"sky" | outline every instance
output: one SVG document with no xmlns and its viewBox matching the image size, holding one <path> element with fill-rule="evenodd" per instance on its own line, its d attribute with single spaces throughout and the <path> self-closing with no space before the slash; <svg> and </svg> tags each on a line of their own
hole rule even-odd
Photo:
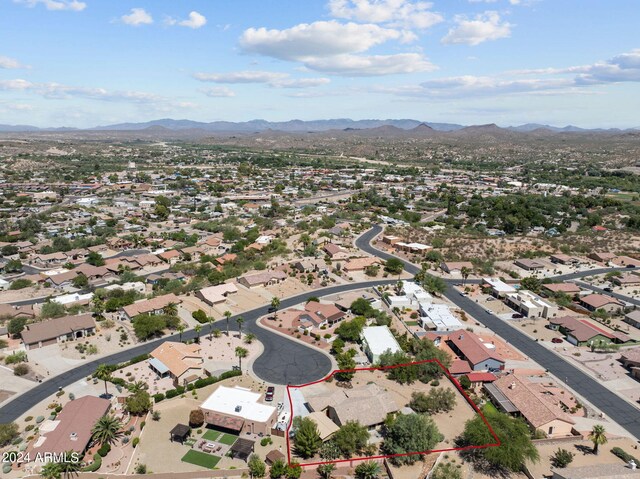
<svg viewBox="0 0 640 479">
<path fill-rule="evenodd" d="M 640 128 L 640 4 L 634 0 L 276 0 L 0 0 L 0 124 L 84 127 L 167 118 L 203 121 L 306 120 L 340 118 L 367 119 L 409 118 L 429 122 L 512 125 L 539 123 L 561 126 L 570 124 L 590 128 Z"/>
</svg>

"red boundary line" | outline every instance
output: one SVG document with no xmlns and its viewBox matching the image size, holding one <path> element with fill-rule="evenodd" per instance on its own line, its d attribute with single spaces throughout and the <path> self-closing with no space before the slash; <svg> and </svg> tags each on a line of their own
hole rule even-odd
<svg viewBox="0 0 640 479">
<path fill-rule="evenodd" d="M 423 451 L 389 455 L 381 455 L 368 457 L 344 459 L 309 463 L 302 463 L 296 464 L 300 467 L 318 466 L 324 464 L 334 464 L 347 462 L 377 459 L 443 452 L 482 449 L 500 446 L 501 442 L 482 412 L 474 402 L 469 397 L 459 383 L 443 365 L 438 359 L 431 359 L 396 365 L 342 370 L 335 370 L 322 379 L 301 385 L 287 385 L 287 393 L 291 413 L 291 417 L 286 430 L 287 457 L 289 466 L 291 463 L 291 447 L 289 434 L 293 421 L 293 405 L 290 390 L 292 388 L 296 389 L 324 382 L 328 380 L 337 373 L 344 372 L 371 371 L 392 369 L 428 363 L 435 363 L 439 366 L 450 381 L 455 385 L 458 390 L 481 418 L 496 442 L 483 445 L 474 445 L 461 447 Z"/>
</svg>

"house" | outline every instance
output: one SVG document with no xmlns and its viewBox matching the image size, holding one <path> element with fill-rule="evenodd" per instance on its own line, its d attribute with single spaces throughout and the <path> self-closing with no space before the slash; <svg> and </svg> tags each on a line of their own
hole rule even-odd
<svg viewBox="0 0 640 479">
<path fill-rule="evenodd" d="M 290 263 L 290 267 L 300 273 L 311 273 L 316 272 L 326 271 L 327 266 L 325 262 L 320 260 L 306 259 L 308 260 L 300 260 Z"/>
<path fill-rule="evenodd" d="M 533 271 L 540 270 L 545 268 L 545 264 L 539 261 L 531 259 L 525 259 L 519 259 L 513 262 L 515 265 L 527 271 Z"/>
<path fill-rule="evenodd" d="M 236 285 L 232 283 L 224 283 L 219 285 L 204 288 L 196 293 L 196 297 L 197 297 L 210 306 L 226 302 L 228 296 L 238 292 Z"/>
<path fill-rule="evenodd" d="M 473 263 L 465 261 L 460 262 L 441 262 L 440 267 L 444 272 L 451 274 L 461 274 L 463 267 L 470 271 L 473 270 Z"/>
<path fill-rule="evenodd" d="M 313 413 L 324 412 L 337 426 L 341 426 L 350 421 L 356 421 L 368 428 L 374 428 L 384 423 L 388 415 L 398 411 L 399 409 L 392 395 L 388 392 L 384 391 L 373 382 L 362 387 L 350 389 L 342 389 L 309 398 L 307 408 Z"/>
<path fill-rule="evenodd" d="M 43 281 L 47 284 L 56 288 L 63 288 L 72 284 L 73 279 L 77 277 L 78 273 L 74 270 L 70 270 L 63 273 L 55 274 L 49 276 Z"/>
<path fill-rule="evenodd" d="M 586 320 L 568 316 L 551 319 L 549 321 L 550 329 L 559 331 L 566 336 L 567 341 L 577 346 L 586 346 L 600 342 L 607 343 L 611 342 L 616 343 L 625 343 L 631 339 L 623 333 L 602 329 Z"/>
<path fill-rule="evenodd" d="M 505 295 L 505 301 L 507 305 L 524 316 L 526 317 L 539 318 L 549 318 L 554 317 L 558 314 L 559 310 L 557 306 L 545 300 L 538 295 L 528 290 L 520 290 L 516 292 Z"/>
<path fill-rule="evenodd" d="M 497 376 L 492 373 L 488 372 L 472 372 L 466 375 L 471 383 L 471 389 L 477 389 L 482 387 L 486 384 L 491 383 L 497 380 Z"/>
<path fill-rule="evenodd" d="M 239 283 L 249 288 L 264 287 L 281 283 L 287 278 L 287 274 L 281 271 L 266 271 L 260 273 L 244 276 L 238 279 L 238 283 Z"/>
<path fill-rule="evenodd" d="M 364 328 L 361 334 L 363 342 L 362 345 L 365 353 L 372 364 L 378 363 L 382 354 L 388 352 L 394 353 L 402 351 L 397 341 L 387 326 L 373 326 Z"/>
<path fill-rule="evenodd" d="M 550 283 L 548 284 L 542 284 L 542 289 L 545 293 L 553 295 L 555 294 L 562 293 L 572 296 L 581 292 L 581 288 L 574 283 Z"/>
<path fill-rule="evenodd" d="M 42 347 L 86 337 L 95 333 L 96 325 L 91 314 L 83 314 L 74 316 L 66 316 L 36 323 L 32 323 L 25 326 L 25 329 L 21 332 L 21 336 L 27 350 L 36 349 Z"/>
<path fill-rule="evenodd" d="M 628 465 L 623 463 L 618 460 L 615 464 L 605 464 L 601 463 L 583 466 L 571 467 L 553 470 L 553 474 L 549 479 L 609 479 L 613 478 L 618 479 L 638 479 L 640 476 L 640 470 L 636 469 L 631 469 Z"/>
<path fill-rule="evenodd" d="M 321 412 L 313 412 L 305 416 L 315 422 L 318 430 L 318 432 L 322 441 L 327 441 L 340 429 L 338 425 L 329 418 L 325 413 Z"/>
<path fill-rule="evenodd" d="M 31 262 L 46 266 L 56 265 L 60 265 L 66 262 L 68 258 L 66 254 L 61 252 L 55 252 L 57 253 L 43 254 L 35 254 L 30 258 Z"/>
<path fill-rule="evenodd" d="M 366 257 L 362 258 L 350 259 L 343 264 L 343 270 L 346 272 L 362 271 L 371 266 L 377 265 L 381 265 L 382 263 L 381 259 L 370 257 Z"/>
<path fill-rule="evenodd" d="M 542 394 L 539 388 L 524 377 L 521 378 L 514 374 L 508 374 L 490 383 L 485 384 L 484 388 L 491 400 L 499 410 L 514 415 L 519 415 L 527 422 L 532 429 L 542 431 L 550 438 L 557 438 L 571 436 L 575 421 L 559 407 Z"/>
<path fill-rule="evenodd" d="M 554 254 L 550 256 L 550 261 L 555 264 L 572 265 L 580 264 L 580 260 L 577 258 L 566 254 L 558 253 L 559 254 Z"/>
<path fill-rule="evenodd" d="M 401 238 L 397 236 L 390 235 L 386 235 L 384 236 L 383 236 L 382 240 L 385 244 L 394 245 L 397 243 L 402 241 L 402 238 Z"/>
<path fill-rule="evenodd" d="M 616 284 L 622 286 L 629 286 L 640 285 L 640 276 L 635 274 L 627 273 L 617 277 L 615 275 L 611 280 Z"/>
<path fill-rule="evenodd" d="M 270 435 L 271 427 L 275 424 L 277 417 L 277 408 L 259 402 L 262 394 L 237 386 L 233 387 L 219 386 L 203 403 L 200 407 L 205 417 L 205 422 L 209 425 L 239 434 L 255 434 Z"/>
<path fill-rule="evenodd" d="M 110 408 L 111 404 L 109 400 L 93 396 L 84 396 L 67 403 L 54 420 L 44 422 L 40 427 L 40 435 L 31 451 L 31 458 L 44 457 L 48 454 L 62 454 L 70 450 L 82 455 L 90 444 L 92 437 L 92 429 L 99 419 L 106 415 Z"/>
<path fill-rule="evenodd" d="M 306 312 L 312 313 L 323 319 L 326 324 L 332 325 L 344 318 L 345 313 L 333 304 L 324 304 L 317 301 L 309 301 L 305 304 L 304 308 Z"/>
<path fill-rule="evenodd" d="M 497 278 L 487 278 L 483 278 L 483 286 L 484 286 L 490 289 L 492 296 L 503 299 L 507 294 L 515 293 L 516 291 L 515 287 L 506 283 L 501 280 Z"/>
<path fill-rule="evenodd" d="M 607 263 L 615 258 L 616 256 L 615 254 L 606 252 L 592 252 L 594 253 L 589 253 L 587 256 L 588 258 L 598 262 L 606 264 Z"/>
<path fill-rule="evenodd" d="M 494 370 L 500 370 L 504 368 L 505 362 L 504 358 L 498 354 L 493 344 L 484 342 L 481 338 L 471 332 L 460 329 L 451 333 L 450 334 L 446 343 L 452 350 L 459 357 L 468 361 L 473 371 Z"/>
<path fill-rule="evenodd" d="M 351 256 L 349 252 L 337 245 L 332 243 L 328 243 L 323 246 L 323 249 L 328 256 L 333 260 L 346 260 Z"/>
<path fill-rule="evenodd" d="M 120 315 L 120 319 L 132 320 L 136 316 L 143 314 L 163 314 L 164 308 L 171 304 L 177 304 L 182 303 L 180 299 L 172 293 L 156 297 L 151 299 L 139 301 L 127 306 L 123 307 Z"/>
<path fill-rule="evenodd" d="M 631 372 L 631 376 L 639 380 L 640 380 L 640 347 L 636 347 L 634 348 L 626 349 L 621 352 L 621 356 L 619 360 L 625 368 L 626 368 Z"/>
<path fill-rule="evenodd" d="M 419 311 L 421 316 L 420 318 L 423 328 L 428 330 L 447 331 L 452 331 L 462 328 L 463 326 L 459 319 L 453 315 L 448 305 L 444 304 L 437 304 L 430 302 L 419 302 Z"/>
<path fill-rule="evenodd" d="M 432 248 L 432 246 L 414 242 L 410 243 L 398 242 L 393 245 L 398 250 L 417 254 L 420 253 L 424 253 Z"/>
<path fill-rule="evenodd" d="M 628 256 L 617 256 L 613 258 L 612 257 L 611 263 L 621 266 L 626 267 L 640 267 L 640 260 L 635 258 L 632 258 Z"/>
<path fill-rule="evenodd" d="M 591 312 L 601 309 L 605 310 L 608 313 L 612 313 L 616 312 L 624 307 L 623 303 L 612 297 L 594 293 L 579 298 L 579 304 Z"/>
<path fill-rule="evenodd" d="M 625 323 L 629 324 L 634 327 L 640 329 L 640 310 L 635 310 L 625 315 L 625 316 L 623 320 Z"/>
<path fill-rule="evenodd" d="M 35 313 L 32 305 L 22 305 L 18 306 L 5 303 L 0 303 L 0 318 L 8 319 L 21 318 L 19 317 L 30 319 L 35 317 Z"/>
<path fill-rule="evenodd" d="M 174 342 L 166 341 L 159 346 L 150 353 L 149 365 L 152 370 L 161 377 L 171 377 L 175 386 L 185 386 L 197 380 L 205 375 L 204 361 L 201 355 L 201 347 L 197 344 L 186 344 L 179 342 Z"/>
<path fill-rule="evenodd" d="M 181 254 L 178 250 L 169 250 L 158 254 L 157 256 L 162 260 L 172 265 L 176 264 L 179 261 Z"/>
</svg>

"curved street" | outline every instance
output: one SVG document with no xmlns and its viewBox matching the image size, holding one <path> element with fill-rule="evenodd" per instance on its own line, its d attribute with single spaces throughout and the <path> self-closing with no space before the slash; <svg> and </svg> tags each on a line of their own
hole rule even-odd
<svg viewBox="0 0 640 479">
<path fill-rule="evenodd" d="M 447 289 L 444 294 L 448 299 L 473 317 L 479 322 L 496 333 L 520 351 L 546 369 L 557 378 L 585 398 L 597 408 L 640 440 L 640 410 L 614 393 L 590 376 L 516 329 L 494 315 L 489 313 L 479 305 L 465 296 L 460 295 L 453 287 L 454 280 L 447 280 Z M 379 226 L 375 226 L 357 239 L 356 244 L 359 248 L 373 255 L 386 259 L 394 256 L 388 253 L 382 252 L 371 245 L 371 241 L 384 230 Z M 558 277 L 558 279 L 574 279 L 585 276 L 617 270 L 622 268 L 608 268 L 600 270 L 593 270 L 583 273 L 575 273 Z M 416 265 L 403 261 L 408 272 L 415 274 L 420 270 Z"/>
</svg>

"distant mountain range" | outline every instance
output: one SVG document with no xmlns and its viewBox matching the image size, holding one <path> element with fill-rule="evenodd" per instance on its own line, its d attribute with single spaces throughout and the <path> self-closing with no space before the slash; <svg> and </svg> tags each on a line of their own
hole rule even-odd
<svg viewBox="0 0 640 479">
<path fill-rule="evenodd" d="M 203 132 L 246 133 L 258 133 L 270 131 L 289 133 L 307 133 L 337 131 L 355 131 L 370 130 L 371 133 L 388 134 L 408 132 L 427 134 L 431 132 L 452 132 L 461 131 L 480 134 L 512 131 L 522 133 L 542 132 L 565 133 L 582 133 L 593 132 L 612 133 L 637 132 L 640 128 L 622 129 L 585 129 L 574 126 L 557 127 L 541 124 L 527 124 L 502 128 L 494 124 L 465 126 L 460 124 L 423 122 L 411 119 L 364 120 L 336 119 L 304 121 L 300 120 L 293 120 L 282 122 L 272 122 L 258 119 L 245 122 L 229 122 L 225 121 L 203 122 L 188 120 L 160 119 L 147 122 L 115 124 L 84 129 L 70 128 L 43 128 L 27 125 L 0 125 L 0 132 L 45 132 L 90 131 L 177 131 L 198 130 Z"/>
</svg>

